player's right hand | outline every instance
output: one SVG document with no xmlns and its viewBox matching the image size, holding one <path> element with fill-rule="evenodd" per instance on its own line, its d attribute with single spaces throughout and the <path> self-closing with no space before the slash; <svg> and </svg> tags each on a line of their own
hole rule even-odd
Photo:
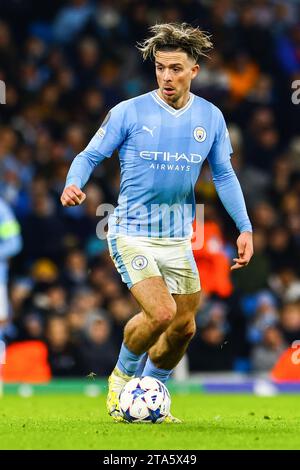
<svg viewBox="0 0 300 470">
<path fill-rule="evenodd" d="M 61 202 L 64 207 L 69 207 L 79 205 L 86 199 L 86 194 L 81 191 L 76 185 L 71 185 L 67 187 L 66 187 L 63 192 L 61 196 Z"/>
</svg>

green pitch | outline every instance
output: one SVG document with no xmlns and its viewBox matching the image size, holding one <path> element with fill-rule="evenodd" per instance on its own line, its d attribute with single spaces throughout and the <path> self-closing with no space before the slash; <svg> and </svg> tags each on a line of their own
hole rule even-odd
<svg viewBox="0 0 300 470">
<path fill-rule="evenodd" d="M 47 395 L 24 398 L 16 396 L 6 396 L 0 400 L 0 449 L 129 449 L 155 449 L 159 450 L 176 449 L 300 449 L 300 415 L 299 396 L 287 395 L 272 397 L 258 397 L 246 395 L 214 395 L 191 394 L 173 396 L 172 410 L 175 415 L 184 419 L 184 425 L 164 424 L 157 425 L 145 424 L 118 424 L 111 421 L 105 411 L 105 397 L 92 398 L 81 395 Z"/>
</svg>

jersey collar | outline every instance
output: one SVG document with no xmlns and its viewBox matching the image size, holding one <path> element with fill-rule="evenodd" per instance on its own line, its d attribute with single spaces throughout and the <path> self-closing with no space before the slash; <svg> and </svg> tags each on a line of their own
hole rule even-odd
<svg viewBox="0 0 300 470">
<path fill-rule="evenodd" d="M 179 117 L 180 116 L 188 110 L 192 104 L 194 99 L 194 94 L 190 92 L 190 96 L 188 101 L 184 107 L 179 109 L 175 109 L 171 106 L 169 105 L 158 95 L 157 90 L 155 90 L 150 93 L 155 102 L 175 117 Z"/>
</svg>

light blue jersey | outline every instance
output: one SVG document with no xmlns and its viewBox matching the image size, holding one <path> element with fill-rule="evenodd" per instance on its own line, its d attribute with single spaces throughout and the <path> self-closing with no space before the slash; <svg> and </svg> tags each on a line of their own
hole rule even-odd
<svg viewBox="0 0 300 470">
<path fill-rule="evenodd" d="M 109 158 L 115 149 L 118 149 L 121 169 L 121 183 L 118 205 L 109 219 L 109 235 L 114 236 L 118 234 L 137 236 L 186 238 L 192 235 L 192 223 L 195 216 L 195 204 L 194 187 L 206 157 L 211 167 L 217 190 L 226 208 L 235 221 L 240 231 L 251 230 L 241 190 L 230 163 L 231 146 L 229 136 L 222 113 L 215 105 L 191 93 L 188 103 L 181 109 L 174 109 L 161 99 L 156 91 L 148 93 L 120 103 L 111 110 L 101 126 L 84 151 L 75 158 L 68 173 L 66 185 L 74 184 L 81 188 L 85 185 L 94 167 L 105 158 Z M 234 178 L 234 193 L 232 186 Z"/>
<path fill-rule="evenodd" d="M 22 247 L 22 241 L 20 233 L 20 227 L 12 211 L 3 199 L 0 198 L 0 285 L 7 282 L 8 261 L 10 257 L 14 256 L 19 253 Z"/>
</svg>

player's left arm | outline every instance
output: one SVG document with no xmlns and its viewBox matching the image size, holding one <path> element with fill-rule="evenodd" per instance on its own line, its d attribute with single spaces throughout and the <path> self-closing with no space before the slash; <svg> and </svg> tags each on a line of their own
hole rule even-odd
<svg viewBox="0 0 300 470">
<path fill-rule="evenodd" d="M 218 194 L 225 208 L 234 221 L 240 233 L 237 242 L 238 257 L 233 260 L 236 263 L 230 268 L 233 270 L 241 268 L 248 264 L 253 254 L 253 249 L 252 226 L 250 221 L 248 215 L 244 198 L 240 184 L 231 164 L 230 156 L 232 152 L 229 136 L 222 113 L 218 109 L 219 115 L 219 125 L 216 133 L 216 137 L 208 157 L 209 164 L 211 169 L 213 180 Z"/>
</svg>

